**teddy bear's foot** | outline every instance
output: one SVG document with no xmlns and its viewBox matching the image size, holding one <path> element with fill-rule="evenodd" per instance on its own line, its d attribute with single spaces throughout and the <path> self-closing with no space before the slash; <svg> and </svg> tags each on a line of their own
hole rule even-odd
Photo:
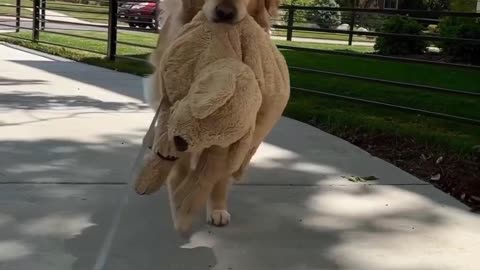
<svg viewBox="0 0 480 270">
<path fill-rule="evenodd" d="M 151 154 L 145 161 L 144 165 L 141 170 L 135 182 L 135 190 L 137 194 L 142 195 L 146 195 L 151 194 L 159 190 L 164 183 L 167 178 L 174 163 L 174 158 L 163 158 L 157 155 Z"/>
<path fill-rule="evenodd" d="M 207 211 L 207 223 L 211 224 L 215 226 L 222 227 L 227 225 L 230 223 L 231 217 L 230 213 L 225 209 L 215 209 L 213 210 Z"/>
</svg>

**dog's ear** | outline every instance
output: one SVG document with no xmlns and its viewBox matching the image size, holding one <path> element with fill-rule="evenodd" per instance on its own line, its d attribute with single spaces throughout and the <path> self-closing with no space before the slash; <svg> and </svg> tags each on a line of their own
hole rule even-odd
<svg viewBox="0 0 480 270">
<path fill-rule="evenodd" d="M 181 0 L 182 4 L 181 20 L 183 24 L 189 23 L 202 8 L 204 1 L 186 0 Z"/>
<path fill-rule="evenodd" d="M 276 17 L 278 14 L 278 10 L 280 6 L 281 2 L 281 0 L 258 0 L 261 1 L 265 1 L 265 8 L 270 16 L 271 17 Z"/>
<path fill-rule="evenodd" d="M 280 3 L 281 0 L 255 0 L 257 4 L 256 11 L 255 19 L 259 25 L 263 28 L 268 32 L 270 28 L 272 18 L 277 16 Z"/>
</svg>

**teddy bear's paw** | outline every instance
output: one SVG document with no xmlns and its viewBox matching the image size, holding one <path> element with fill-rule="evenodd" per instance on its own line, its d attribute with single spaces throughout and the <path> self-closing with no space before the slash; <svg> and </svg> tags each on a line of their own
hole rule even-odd
<svg viewBox="0 0 480 270">
<path fill-rule="evenodd" d="M 207 216 L 207 223 L 211 224 L 215 226 L 219 226 L 220 227 L 228 225 L 230 223 L 231 217 L 230 213 L 227 210 L 223 209 L 216 209 L 208 211 Z"/>
<path fill-rule="evenodd" d="M 165 160 L 160 158 L 155 155 L 153 155 L 146 159 L 144 165 L 139 173 L 134 185 L 135 190 L 137 194 L 142 195 L 146 195 L 151 194 L 159 190 L 164 183 L 167 178 L 173 164 L 173 161 Z"/>
<path fill-rule="evenodd" d="M 154 193 L 160 189 L 163 183 L 162 179 L 160 178 L 150 177 L 152 176 L 146 177 L 142 176 L 138 178 L 137 179 L 134 186 L 135 192 L 139 195 L 149 195 Z"/>
</svg>

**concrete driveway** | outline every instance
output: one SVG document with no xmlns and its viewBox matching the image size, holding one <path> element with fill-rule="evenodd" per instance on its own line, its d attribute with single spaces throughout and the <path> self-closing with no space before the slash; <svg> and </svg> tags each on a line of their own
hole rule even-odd
<svg viewBox="0 0 480 270">
<path fill-rule="evenodd" d="M 201 219 L 196 232 L 189 241 L 181 239 L 173 231 L 164 190 L 150 197 L 139 197 L 132 192 L 129 175 L 141 141 L 154 113 L 141 102 L 141 78 L 0 44 L 0 270 L 132 270 L 168 269 L 309 270 L 477 270 L 480 251 L 480 216 L 467 211 L 463 205 L 424 182 L 340 139 L 293 120 L 283 118 L 254 159 L 247 183 L 233 187 L 231 199 L 232 224 L 225 228 L 208 227 Z M 380 180 L 365 184 L 346 181 L 344 175 L 375 176 Z"/>
</svg>

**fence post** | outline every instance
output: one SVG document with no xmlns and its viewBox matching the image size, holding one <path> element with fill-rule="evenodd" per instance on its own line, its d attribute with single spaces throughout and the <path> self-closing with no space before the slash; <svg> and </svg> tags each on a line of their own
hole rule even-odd
<svg viewBox="0 0 480 270">
<path fill-rule="evenodd" d="M 153 17 L 154 22 L 154 26 L 156 34 L 158 32 L 159 22 L 159 6 L 158 2 L 159 3 L 157 0 L 157 5 L 154 13 L 154 19 Z"/>
<path fill-rule="evenodd" d="M 287 41 L 292 41 L 293 32 L 294 18 L 295 9 L 294 8 L 290 6 L 288 9 L 288 15 L 287 13 L 288 18 L 287 23 Z"/>
<path fill-rule="evenodd" d="M 34 0 L 33 3 L 33 13 L 32 34 L 32 38 L 34 42 L 38 42 L 39 40 L 39 36 L 40 20 L 39 22 L 40 16 L 40 0 Z"/>
<path fill-rule="evenodd" d="M 18 32 L 20 31 L 21 21 L 21 0 L 16 0 L 16 32 Z"/>
<path fill-rule="evenodd" d="M 109 3 L 109 10 L 108 31 L 107 56 L 109 60 L 113 61 L 115 60 L 117 43 L 117 24 L 118 4 L 118 0 L 110 0 Z"/>
<path fill-rule="evenodd" d="M 350 24 L 349 35 L 348 45 L 351 46 L 353 42 L 353 34 L 352 32 L 354 31 L 355 19 L 355 15 L 356 15 L 355 11 L 352 11 L 351 14 Z"/>
<path fill-rule="evenodd" d="M 48 1 L 44 0 L 41 0 L 41 17 L 40 15 L 41 20 L 40 25 L 41 23 L 40 30 L 45 30 L 45 25 L 46 13 L 45 15 L 46 9 L 46 2 Z"/>
</svg>

